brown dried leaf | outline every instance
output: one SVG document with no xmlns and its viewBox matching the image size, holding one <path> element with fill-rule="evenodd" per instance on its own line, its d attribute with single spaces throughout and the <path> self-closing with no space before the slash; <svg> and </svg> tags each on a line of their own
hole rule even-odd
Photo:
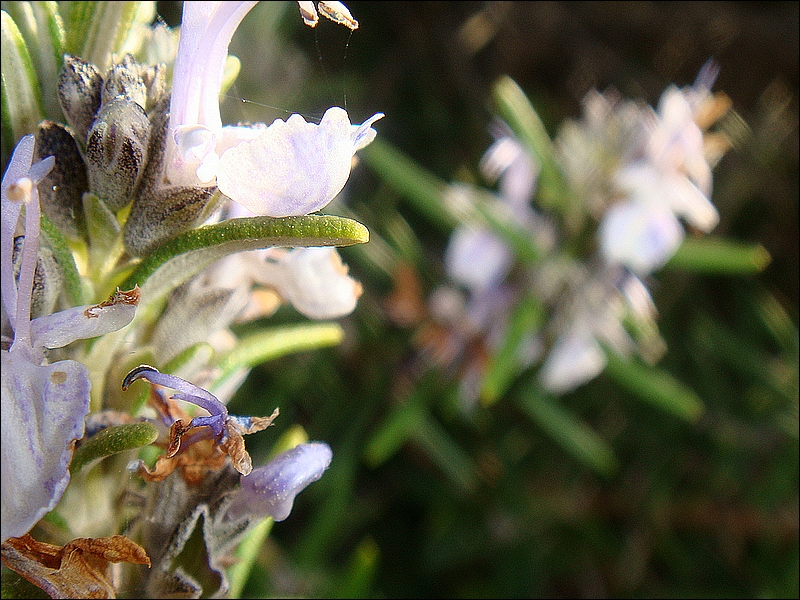
<svg viewBox="0 0 800 600">
<path fill-rule="evenodd" d="M 116 598 L 116 591 L 111 580 L 109 563 L 125 562 L 150 565 L 150 560 L 143 548 L 125 536 L 119 535 L 101 538 L 76 538 L 62 547 L 38 541 L 28 534 L 19 538 L 10 538 L 2 543 L 2 561 L 7 566 L 54 598 Z"/>
</svg>

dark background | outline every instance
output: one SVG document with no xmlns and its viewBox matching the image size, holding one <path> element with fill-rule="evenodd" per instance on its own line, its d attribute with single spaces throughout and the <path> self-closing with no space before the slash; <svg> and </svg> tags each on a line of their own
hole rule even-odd
<svg viewBox="0 0 800 600">
<path fill-rule="evenodd" d="M 506 400 L 468 420 L 452 409 L 458 381 L 446 373 L 419 374 L 418 328 L 400 326 L 387 315 L 385 300 L 395 282 L 376 272 L 357 248 L 341 252 L 366 290 L 354 315 L 342 321 L 348 336 L 341 348 L 288 357 L 256 369 L 231 406 L 239 414 L 262 414 L 253 407 L 282 407 L 277 432 L 295 422 L 334 447 L 331 471 L 299 498 L 292 518 L 276 526 L 246 592 L 251 595 L 427 597 L 605 597 L 798 596 L 797 364 L 798 267 L 798 2 L 347 2 L 360 27 L 354 34 L 323 19 L 314 31 L 302 25 L 294 2 L 272 22 L 261 5 L 248 14 L 230 49 L 242 62 L 242 71 L 224 107 L 228 121 L 285 119 L 287 110 L 318 118 L 328 106 L 345 103 L 354 123 L 382 111 L 378 135 L 447 182 L 471 172 L 490 143 L 491 87 L 499 75 L 510 75 L 525 90 L 553 136 L 563 119 L 580 117 L 582 97 L 591 89 L 617 88 L 623 96 L 654 104 L 668 84 L 690 85 L 705 61 L 713 57 L 722 67 L 714 91 L 725 91 L 751 132 L 716 167 L 713 199 L 722 216 L 714 235 L 765 246 L 773 261 L 763 273 L 748 278 L 660 273 L 653 291 L 669 352 L 660 365 L 697 391 L 708 411 L 699 424 L 686 424 L 636 401 L 603 375 L 562 402 L 612 445 L 621 465 L 618 474 L 605 480 L 576 462 Z M 371 465 L 365 449 L 391 413 L 417 394 L 425 396 L 436 423 L 477 468 L 476 484 L 462 487 L 445 478 L 425 445 L 411 439 L 384 463 Z M 416 262 L 423 298 L 442 275 L 441 254 L 447 237 L 383 184 L 367 166 L 358 167 L 351 178 L 348 203 L 379 241 L 396 213 L 408 224 L 425 259 Z M 771 334 L 758 317 L 769 304 L 789 328 Z M 158 2 L 158 11 L 170 25 L 179 23 L 178 3 Z M 297 318 L 282 309 L 274 321 Z"/>
</svg>

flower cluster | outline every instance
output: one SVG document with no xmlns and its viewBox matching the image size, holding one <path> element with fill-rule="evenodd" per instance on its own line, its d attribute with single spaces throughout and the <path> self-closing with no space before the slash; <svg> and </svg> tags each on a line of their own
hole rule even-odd
<svg viewBox="0 0 800 600">
<path fill-rule="evenodd" d="M 704 130 L 730 109 L 726 98 L 710 93 L 718 68 L 709 61 L 692 86 L 682 89 L 671 86 L 663 93 L 657 111 L 636 102 L 620 100 L 614 92 L 587 94 L 583 120 L 564 123 L 551 149 L 535 154 L 502 124 L 497 126 L 496 139 L 479 164 L 486 181 L 497 184 L 496 196 L 467 184 L 452 184 L 445 193 L 444 203 L 454 214 L 474 215 L 453 230 L 443 259 L 447 273 L 455 285 L 438 287 L 429 301 L 433 316 L 448 327 L 456 346 L 464 347 L 471 339 L 482 338 L 490 355 L 497 355 L 509 338 L 508 327 L 524 298 L 531 298 L 538 322 L 516 341 L 509 369 L 516 373 L 538 363 L 541 389 L 558 395 L 571 391 L 596 377 L 606 367 L 608 350 L 626 356 L 637 353 L 652 364 L 663 354 L 664 345 L 655 326 L 656 310 L 645 279 L 674 256 L 685 236 L 681 221 L 701 232 L 710 232 L 720 219 L 711 201 L 712 169 L 725 145 Z M 565 183 L 556 203 L 535 205 L 537 182 L 546 160 L 554 161 L 547 166 Z M 467 404 L 486 393 L 483 383 L 487 361 L 479 355 L 469 365 L 461 382 Z M 504 235 L 496 223 L 512 223 L 513 235 L 524 237 L 535 258 L 522 261 L 510 235 Z M 576 244 L 586 245 L 585 238 L 594 238 L 591 251 L 579 257 L 575 252 Z M 480 205 L 493 216 L 495 225 L 475 213 Z"/>
<path fill-rule="evenodd" d="M 229 414 L 225 404 L 260 357 L 332 344 L 342 339 L 339 325 L 300 326 L 289 332 L 294 344 L 282 350 L 279 334 L 266 330 L 240 340 L 231 331 L 233 323 L 271 314 L 284 301 L 312 320 L 343 317 L 354 311 L 362 286 L 348 275 L 335 247 L 368 241 L 366 228 L 352 220 L 318 214 L 342 191 L 349 177 L 355 153 L 373 141 L 379 113 L 355 126 L 344 109 L 331 106 L 317 124 L 296 115 L 268 124 L 223 126 L 218 105 L 232 36 L 255 2 L 186 2 L 178 40 L 163 28 L 143 26 L 153 15 L 153 3 L 144 2 L 133 19 L 123 19 L 111 3 L 95 3 L 95 25 L 114 16 L 129 35 L 119 33 L 105 54 L 88 56 L 66 46 L 62 24 L 51 41 L 63 54 L 57 85 L 58 111 L 46 115 L 24 102 L 27 91 L 40 94 L 46 82 L 23 76 L 12 91 L 16 63 L 3 61 L 3 93 L 12 114 L 26 116 L 13 122 L 16 144 L 2 182 L 2 534 L 4 563 L 37 585 L 58 594 L 87 594 L 97 579 L 112 593 L 118 583 L 105 568 L 70 576 L 70 592 L 53 582 L 67 572 L 42 574 L 41 559 L 19 547 L 35 548 L 36 525 L 50 511 L 71 513 L 69 536 L 90 535 L 99 545 L 119 543 L 95 536 L 125 533 L 145 548 L 123 552 L 131 563 L 153 565 L 153 574 L 127 575 L 126 585 L 155 596 L 180 590 L 200 596 L 200 583 L 176 572 L 173 555 L 163 552 L 165 539 L 181 549 L 202 511 L 219 521 L 221 546 L 208 546 L 212 570 L 251 527 L 268 516 L 279 522 L 289 516 L 296 495 L 325 472 L 333 457 L 328 444 L 298 439 L 264 466 L 254 468 L 242 436 L 264 430 L 277 417 L 243 417 Z M 85 464 L 118 452 L 143 447 L 143 457 L 128 465 L 154 506 L 181 506 L 166 515 L 156 508 L 144 519 L 160 527 L 126 527 L 121 515 L 106 521 L 88 513 L 89 504 L 102 505 L 121 492 L 105 485 L 100 497 L 70 483 Z M 301 17 L 312 28 L 320 15 L 354 30 L 359 24 L 340 2 L 299 2 Z M 38 16 L 77 27 L 90 16 L 46 11 Z M 143 50 L 158 37 L 162 63 L 139 62 L 153 55 Z M 20 34 L 15 56 L 21 61 L 36 48 Z M 149 394 L 133 383 L 141 378 L 152 385 Z M 149 444 L 164 449 L 158 457 L 146 452 Z M 206 593 L 224 593 L 227 581 L 222 571 L 220 588 Z M 249 348 L 248 356 L 236 358 L 240 345 Z M 4 11 L 4 29 L 16 25 Z"/>
</svg>

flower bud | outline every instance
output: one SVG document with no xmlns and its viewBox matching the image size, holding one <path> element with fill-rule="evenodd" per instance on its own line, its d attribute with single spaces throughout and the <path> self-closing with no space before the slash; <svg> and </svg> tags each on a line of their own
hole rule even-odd
<svg viewBox="0 0 800 600">
<path fill-rule="evenodd" d="M 88 133 L 94 118 L 100 107 L 103 82 L 102 75 L 95 66 L 75 56 L 64 54 L 64 64 L 59 75 L 58 93 L 60 104 L 68 122 L 80 144 L 85 144 Z"/>
<path fill-rule="evenodd" d="M 134 189 L 146 162 L 150 123 L 142 107 L 137 102 L 118 96 L 103 106 L 88 134 L 86 155 L 90 190 L 102 198 L 112 211 L 119 210 L 131 201 Z"/>
<path fill-rule="evenodd" d="M 102 104 L 105 105 L 119 96 L 123 97 L 138 104 L 143 110 L 146 106 L 147 92 L 146 86 L 139 74 L 139 66 L 129 53 L 123 59 L 122 63 L 114 65 L 109 68 L 105 76 L 102 91 Z"/>
<path fill-rule="evenodd" d="M 331 448 L 325 443 L 314 442 L 299 445 L 275 457 L 265 466 L 254 469 L 249 475 L 241 477 L 241 491 L 228 509 L 228 518 L 237 519 L 249 516 L 271 516 L 276 522 L 284 520 L 289 516 L 296 496 L 310 484 L 320 479 L 329 466 L 332 458 Z"/>
<path fill-rule="evenodd" d="M 55 159 L 55 166 L 39 185 L 39 195 L 43 213 L 67 236 L 76 239 L 85 235 L 85 221 L 81 195 L 88 190 L 88 179 L 85 165 L 76 141 L 68 129 L 58 123 L 51 121 L 43 121 L 39 125 L 36 137 L 35 156 L 34 160 L 40 160 L 52 155 Z"/>
<path fill-rule="evenodd" d="M 163 189 L 151 195 L 138 195 L 134 203 L 124 229 L 124 244 L 129 253 L 135 256 L 144 255 L 163 242 L 203 222 L 213 211 L 218 202 L 209 203 L 215 196 L 216 188 L 186 187 Z"/>
</svg>

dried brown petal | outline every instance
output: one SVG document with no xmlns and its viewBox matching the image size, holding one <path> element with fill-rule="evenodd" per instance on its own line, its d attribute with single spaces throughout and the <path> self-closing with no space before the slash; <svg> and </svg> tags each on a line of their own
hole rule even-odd
<svg viewBox="0 0 800 600">
<path fill-rule="evenodd" d="M 101 538 L 77 538 L 62 547 L 38 541 L 28 534 L 19 538 L 10 538 L 2 543 L 2 560 L 5 565 L 55 598 L 116 598 L 116 591 L 111 580 L 109 563 L 125 562 L 150 566 L 150 560 L 144 549 L 125 536 L 118 535 Z"/>
<path fill-rule="evenodd" d="M 230 456 L 233 465 L 236 470 L 243 475 L 249 475 L 253 468 L 251 458 L 245 447 L 244 440 L 241 434 L 228 422 L 226 426 L 227 439 L 219 445 L 222 451 Z"/>
</svg>

